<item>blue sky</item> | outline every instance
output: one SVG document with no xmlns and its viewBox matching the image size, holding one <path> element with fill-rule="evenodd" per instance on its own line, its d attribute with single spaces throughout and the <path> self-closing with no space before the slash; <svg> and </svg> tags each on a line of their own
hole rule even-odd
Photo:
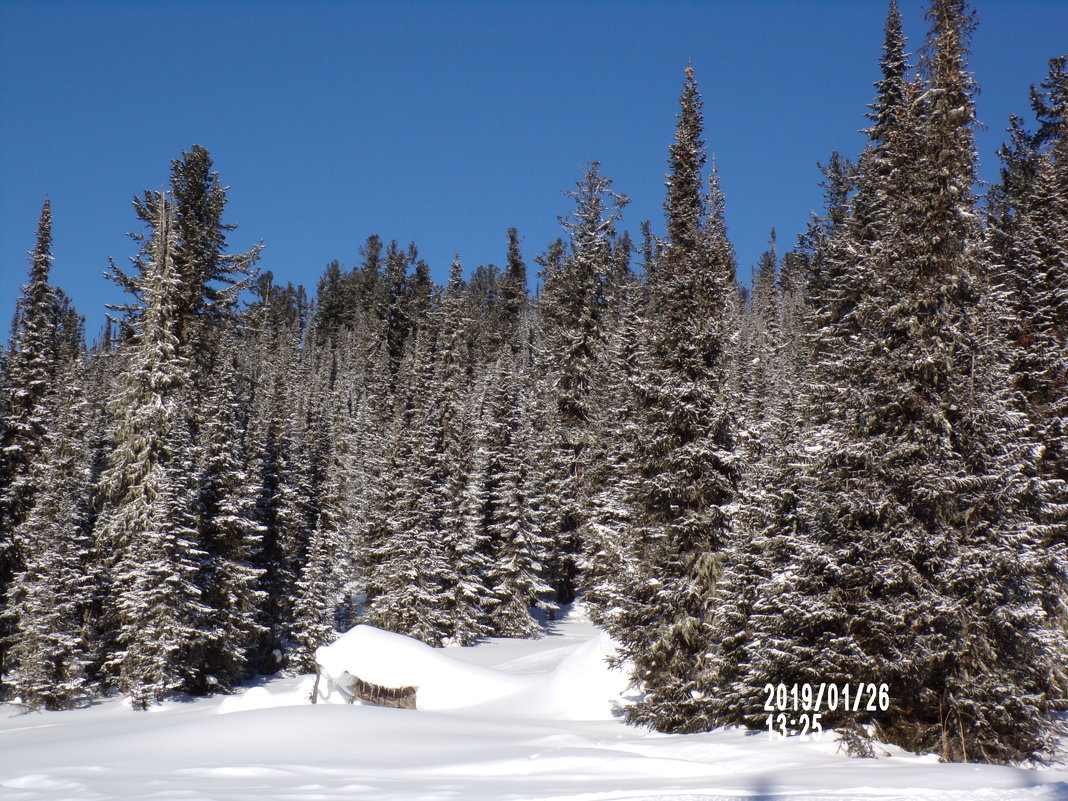
<svg viewBox="0 0 1068 801">
<path fill-rule="evenodd" d="M 643 218 L 660 228 L 663 179 L 684 67 L 692 59 L 705 103 L 706 134 L 726 191 L 728 225 L 744 276 L 763 250 L 772 225 L 788 247 L 821 201 L 817 166 L 833 149 L 856 154 L 878 70 L 885 6 L 880 0 L 777 2 L 295 2 L 69 2 L 0 0 L 0 321 L 9 319 L 27 264 L 42 197 L 51 195 L 55 220 L 54 280 L 73 296 L 94 337 L 102 320 L 102 304 L 119 298 L 101 275 L 109 256 L 124 264 L 135 248 L 124 233 L 137 227 L 130 203 L 133 194 L 166 186 L 171 160 L 195 142 L 209 148 L 230 195 L 227 219 L 240 227 L 230 238 L 234 250 L 265 240 L 261 267 L 312 289 L 326 264 L 335 257 L 350 267 L 368 234 L 416 242 L 440 282 L 457 250 L 467 267 L 504 260 L 507 227 L 518 226 L 528 262 L 560 233 L 557 217 L 570 211 L 565 195 L 592 159 L 632 198 L 624 223 L 635 233 Z M 995 152 L 1011 113 L 1028 113 L 1028 86 L 1044 78 L 1047 60 L 1068 47 L 1068 4 L 1061 0 L 980 0 L 972 68 L 980 85 L 979 115 L 989 129 L 979 136 L 982 176 L 996 179 Z M 919 47 L 925 28 L 921 2 L 902 2 L 911 52 Z"/>
</svg>

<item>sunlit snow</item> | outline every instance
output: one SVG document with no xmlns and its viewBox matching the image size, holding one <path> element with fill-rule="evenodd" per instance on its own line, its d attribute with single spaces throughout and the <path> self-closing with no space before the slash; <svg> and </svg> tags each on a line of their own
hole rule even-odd
<svg viewBox="0 0 1068 801">
<path fill-rule="evenodd" d="M 345 671 L 379 684 L 419 686 L 418 711 L 350 705 L 323 680 L 318 705 L 309 702 L 314 676 L 267 681 L 228 698 L 169 701 L 150 714 L 133 711 L 117 699 L 72 712 L 23 713 L 15 706 L 0 707 L 0 797 L 6 801 L 72 801 L 108 798 L 198 801 L 331 801 L 338 799 L 482 801 L 652 799 L 689 801 L 719 799 L 828 799 L 1032 801 L 1068 798 L 1068 770 L 1063 766 L 1028 769 L 973 765 L 946 765 L 889 748 L 891 757 L 857 761 L 838 753 L 832 736 L 820 742 L 778 741 L 733 730 L 694 735 L 662 735 L 624 725 L 614 715 L 625 698 L 625 677 L 604 662 L 612 643 L 575 610 L 539 640 L 493 640 L 473 648 L 431 649 L 409 639 L 361 626 L 319 653 L 327 674 Z"/>
</svg>

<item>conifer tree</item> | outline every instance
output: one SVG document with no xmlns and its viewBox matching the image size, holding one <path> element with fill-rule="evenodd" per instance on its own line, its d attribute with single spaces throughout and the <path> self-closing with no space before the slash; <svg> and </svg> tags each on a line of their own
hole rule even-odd
<svg viewBox="0 0 1068 801">
<path fill-rule="evenodd" d="M 527 313 L 528 296 L 527 269 L 522 257 L 518 232 L 516 228 L 508 228 L 507 268 L 502 283 L 501 295 L 502 311 L 502 333 L 506 341 L 513 342 Z"/>
<path fill-rule="evenodd" d="M 253 662 L 259 672 L 273 673 L 284 666 L 284 656 L 292 641 L 293 605 L 297 596 L 297 583 L 307 555 L 308 536 L 315 521 L 306 451 L 298 443 L 296 400 L 293 395 L 302 388 L 301 380 L 296 378 L 300 334 L 298 329 L 291 327 L 282 333 L 282 343 L 268 374 L 263 379 L 265 386 L 251 436 L 251 466 L 257 493 L 254 520 L 262 527 L 261 544 L 252 565 L 261 571 L 260 587 L 265 599 L 259 610 L 259 625 L 264 631 L 254 651 Z"/>
<path fill-rule="evenodd" d="M 989 247 L 992 260 L 1003 272 L 1009 322 L 1010 373 L 1039 445 L 1038 467 L 1046 494 L 1038 518 L 1045 526 L 1042 538 L 1049 543 L 1063 543 L 1068 532 L 1068 373 L 1068 358 L 1065 337 L 1068 326 L 1068 119 L 1068 74 L 1065 70 L 1066 56 L 1051 59 L 1049 76 L 1041 85 L 1043 92 L 1032 87 L 1032 102 L 1041 127 L 1035 135 L 1027 134 L 1019 118 L 1013 117 L 1010 129 L 1011 143 L 1003 148 L 1002 182 L 991 190 Z M 1047 610 L 1056 618 L 1063 618 L 1065 608 Z"/>
<path fill-rule="evenodd" d="M 556 492 L 548 495 L 543 524 L 555 530 L 556 548 L 549 565 L 550 581 L 556 588 L 559 602 L 569 603 L 574 600 L 577 583 L 577 560 L 582 548 L 579 538 L 585 519 L 589 486 L 584 478 L 591 453 L 592 419 L 596 402 L 592 396 L 591 376 L 596 372 L 607 333 L 604 294 L 616 240 L 616 226 L 628 198 L 611 190 L 611 180 L 600 175 L 598 163 L 593 162 L 571 196 L 576 200 L 573 215 L 563 221 L 569 242 L 559 260 L 550 261 L 543 275 L 545 283 L 540 297 L 541 349 L 542 369 L 553 400 L 554 427 L 561 440 L 549 444 L 548 457 L 557 461 L 551 471 L 561 480 Z"/>
<path fill-rule="evenodd" d="M 142 710 L 162 699 L 166 692 L 187 686 L 198 669 L 188 658 L 204 638 L 204 616 L 211 610 L 203 605 L 196 577 L 204 552 L 197 548 L 191 471 L 192 437 L 184 407 L 189 362 L 180 354 L 175 330 L 180 286 L 173 261 L 176 244 L 173 214 L 165 201 L 158 205 L 151 259 L 143 289 L 144 306 L 114 413 L 118 421 L 108 468 L 100 483 L 106 506 L 97 534 L 98 548 L 110 555 L 108 612 L 115 643 L 105 668 L 135 707 Z"/>
<path fill-rule="evenodd" d="M 532 466 L 527 463 L 525 449 L 531 445 L 530 422 L 524 400 L 525 378 L 518 373 L 515 355 L 509 345 L 504 344 L 489 382 L 482 418 L 482 435 L 479 447 L 480 484 L 477 507 L 477 523 L 482 528 L 489 564 L 483 569 L 486 588 L 483 605 L 487 608 L 490 632 L 495 636 L 532 637 L 540 634 L 540 627 L 530 612 L 533 607 L 545 607 L 544 601 L 553 591 L 543 578 L 547 543 L 540 537 L 534 489 L 531 480 Z"/>
<path fill-rule="evenodd" d="M 356 498 L 356 483 L 366 476 L 358 459 L 353 421 L 355 370 L 344 359 L 338 363 L 339 349 L 333 352 L 334 359 L 329 372 L 337 375 L 332 390 L 320 389 L 328 397 L 326 414 L 328 425 L 322 436 L 330 442 L 327 461 L 317 504 L 317 518 L 309 539 L 307 557 L 297 584 L 298 595 L 294 608 L 294 637 L 297 647 L 297 662 L 305 669 L 314 669 L 314 649 L 331 642 L 340 623 L 349 622 L 338 617 L 349 614 L 347 595 L 357 582 L 354 545 L 350 540 L 352 530 L 358 524 L 357 509 L 361 507 Z"/>
<path fill-rule="evenodd" d="M 450 641 L 465 645 L 472 644 L 488 632 L 485 614 L 489 594 L 486 587 L 487 554 L 484 545 L 485 532 L 477 526 L 472 528 L 469 508 L 471 483 L 476 480 L 474 467 L 477 445 L 472 404 L 474 363 L 468 339 L 473 317 L 462 275 L 462 266 L 458 256 L 452 264 L 448 284 L 435 316 L 438 334 L 430 401 L 433 430 L 440 433 L 440 476 L 432 495 L 449 569 L 446 587 L 450 597 L 444 601 L 450 613 Z"/>
<path fill-rule="evenodd" d="M 621 650 L 635 662 L 634 678 L 645 690 L 645 699 L 628 710 L 629 719 L 667 731 L 696 731 L 709 727 L 704 657 L 710 646 L 708 621 L 709 605 L 729 527 L 728 506 L 734 499 L 737 471 L 726 382 L 730 360 L 728 350 L 734 319 L 735 282 L 733 253 L 727 240 L 718 187 L 711 215 L 700 177 L 706 158 L 700 97 L 691 67 L 686 70 L 675 139 L 671 147 L 666 208 L 668 236 L 661 259 L 648 279 L 650 297 L 647 314 L 648 360 L 636 386 L 644 434 L 637 447 L 641 478 L 636 487 L 634 531 L 644 579 L 633 588 L 629 615 L 619 621 L 625 631 Z"/>
<path fill-rule="evenodd" d="M 16 529 L 28 518 L 42 485 L 41 465 L 49 456 L 43 451 L 49 426 L 48 401 L 55 388 L 55 374 L 82 348 L 78 318 L 60 291 L 48 282 L 52 261 L 52 220 L 50 199 L 46 198 L 43 204 L 37 229 L 35 247 L 30 253 L 29 279 L 18 300 L 9 350 L 4 361 L 0 416 L 0 612 L 4 606 L 6 593 L 14 574 L 24 568 L 23 551 L 27 544 L 21 541 Z M 6 672 L 5 658 L 11 618 L 0 618 L 0 676 Z M 66 336 L 63 330 L 73 328 Z"/>
<path fill-rule="evenodd" d="M 589 607 L 591 618 L 615 634 L 620 628 L 619 617 L 627 605 L 631 584 L 642 580 L 633 537 L 639 470 L 637 448 L 642 428 L 635 385 L 645 368 L 646 344 L 642 331 L 644 293 L 632 275 L 624 286 L 617 286 L 616 307 L 597 384 L 598 394 L 602 399 L 596 418 L 596 458 L 593 462 L 597 472 L 593 482 L 597 489 L 590 500 L 590 511 L 583 537 L 583 559 L 582 563 L 583 599 Z"/>
<path fill-rule="evenodd" d="M 896 691 L 887 711 L 871 713 L 825 715 L 824 725 L 838 725 L 856 752 L 870 751 L 862 724 L 871 723 L 876 737 L 950 760 L 1012 761 L 1044 753 L 1053 743 L 1049 706 L 1057 696 L 1051 680 L 1064 646 L 1034 610 L 1048 607 L 1064 579 L 1059 555 L 1035 549 L 1041 533 L 1034 524 L 1033 446 L 1008 396 L 1002 349 L 989 333 L 999 310 L 981 259 L 974 204 L 973 91 L 965 66 L 971 17 L 962 1 L 934 0 L 927 12 L 933 26 L 925 54 L 923 94 L 907 85 L 885 128 L 873 127 L 870 150 L 864 154 L 842 262 L 844 284 L 818 314 L 816 418 L 800 451 L 803 482 L 762 530 L 765 544 L 789 571 L 749 569 L 751 583 L 726 578 L 723 591 L 749 591 L 748 611 L 719 633 L 717 721 L 763 724 L 765 715 L 756 688 L 766 682 L 885 682 Z M 897 61 L 896 10 L 892 5 L 883 70 Z M 881 84 L 877 110 L 890 112 L 889 81 Z"/>
<path fill-rule="evenodd" d="M 400 392 L 394 426 L 394 446 L 387 472 L 388 477 L 382 505 L 376 512 L 374 587 L 376 591 L 368 610 L 369 620 L 373 625 L 413 637 L 433 645 L 443 645 L 451 631 L 451 610 L 445 596 L 448 591 L 450 571 L 438 524 L 439 511 L 432 499 L 441 474 L 440 428 L 431 398 L 433 361 L 430 333 L 424 329 L 416 333 L 409 343 L 398 379 Z"/>
<path fill-rule="evenodd" d="M 170 204 L 174 218 L 174 260 L 177 289 L 175 333 L 183 355 L 192 360 L 194 377 L 211 375 L 215 354 L 214 330 L 235 308 L 241 291 L 250 286 L 262 244 L 240 254 L 225 254 L 226 235 L 236 229 L 236 225 L 223 223 L 228 188 L 223 186 L 208 151 L 199 144 L 172 161 L 169 196 L 157 191 L 147 191 L 133 200 L 137 216 L 149 229 L 149 233 L 130 235 L 142 244 L 142 252 L 134 261 L 136 272 L 130 274 L 113 264 L 107 276 L 135 298 L 134 303 L 110 307 L 125 313 L 128 323 L 143 307 L 141 295 L 146 281 L 152 242 L 161 204 Z"/>
<path fill-rule="evenodd" d="M 92 478 L 92 455 L 87 447 L 93 412 L 83 395 L 86 375 L 83 365 L 72 361 L 59 370 L 57 388 L 47 402 L 49 424 L 38 461 L 42 484 L 31 512 L 15 531 L 24 546 L 24 568 L 14 576 L 8 595 L 8 610 L 4 613 L 12 625 L 10 655 L 12 692 L 29 708 L 69 709 L 90 696 L 89 673 L 92 630 L 89 619 L 96 597 L 91 565 L 90 508 Z"/>
<path fill-rule="evenodd" d="M 206 553 L 196 581 L 203 591 L 203 601 L 211 610 L 202 652 L 192 656 L 202 666 L 198 677 L 202 684 L 194 690 L 230 689 L 249 674 L 252 647 L 263 631 L 257 617 L 265 596 L 260 586 L 262 570 L 252 564 L 262 546 L 263 525 L 256 520 L 256 488 L 246 465 L 246 436 L 243 403 L 237 384 L 237 367 L 232 355 L 220 362 L 213 388 L 203 407 L 205 418 L 196 457 L 196 521 L 199 547 Z M 219 347 L 224 354 L 231 345 Z"/>
</svg>

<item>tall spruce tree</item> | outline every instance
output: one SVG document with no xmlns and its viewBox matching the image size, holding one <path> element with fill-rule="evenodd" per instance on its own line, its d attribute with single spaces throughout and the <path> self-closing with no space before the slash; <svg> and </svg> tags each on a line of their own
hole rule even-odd
<svg viewBox="0 0 1068 801">
<path fill-rule="evenodd" d="M 611 190 L 612 181 L 600 174 L 598 163 L 593 162 L 571 196 L 576 200 L 573 215 L 562 220 L 568 239 L 566 250 L 561 251 L 558 259 L 549 260 L 543 273 L 544 285 L 538 302 L 541 328 L 540 353 L 544 381 L 552 398 L 552 426 L 560 441 L 548 445 L 547 457 L 557 462 L 551 471 L 560 478 L 558 487 L 546 499 L 543 524 L 552 528 L 557 545 L 548 566 L 550 583 L 556 588 L 559 602 L 572 602 L 577 590 L 577 561 L 581 552 L 580 533 L 585 522 L 590 489 L 587 477 L 596 402 L 591 381 L 603 354 L 607 331 L 605 291 L 617 238 L 616 225 L 629 198 Z"/>
<path fill-rule="evenodd" d="M 430 332 L 422 328 L 408 342 L 398 378 L 399 394 L 394 424 L 394 445 L 389 464 L 383 502 L 376 510 L 373 585 L 375 592 L 368 611 L 369 621 L 374 625 L 413 637 L 433 645 L 443 645 L 451 634 L 452 620 L 449 559 L 438 526 L 440 510 L 434 498 L 441 476 L 442 461 L 440 420 L 437 416 L 433 394 L 433 345 Z"/>
<path fill-rule="evenodd" d="M 187 414 L 188 362 L 180 353 L 176 330 L 181 286 L 173 264 L 176 241 L 173 213 L 165 199 L 157 205 L 151 256 L 142 295 L 144 305 L 132 344 L 121 395 L 115 401 L 116 432 L 107 470 L 101 479 L 101 490 L 106 506 L 96 533 L 99 550 L 110 554 L 107 610 L 114 644 L 105 668 L 121 691 L 130 696 L 133 707 L 142 710 L 162 699 L 165 693 L 194 684 L 199 667 L 188 658 L 204 639 L 204 619 L 210 609 L 203 604 L 196 577 L 204 552 L 198 548 L 193 509 L 194 505 L 192 432 Z"/>
<path fill-rule="evenodd" d="M 1002 148 L 1002 181 L 990 192 L 990 257 L 1003 272 L 1008 314 L 1011 378 L 1040 446 L 1038 466 L 1047 493 L 1038 518 L 1045 524 L 1044 537 L 1050 543 L 1064 542 L 1068 531 L 1068 390 L 1068 348 L 1065 341 L 1068 330 L 1068 73 L 1065 69 L 1068 56 L 1051 59 L 1050 72 L 1040 89 L 1032 88 L 1032 103 L 1041 128 L 1034 136 L 1027 133 L 1018 117 L 1011 120 L 1009 145 Z M 1065 608 L 1047 610 L 1063 619 Z"/>
<path fill-rule="evenodd" d="M 795 497 L 762 532 L 788 568 L 724 583 L 724 590 L 751 586 L 748 614 L 725 627 L 715 664 L 719 687 L 716 721 L 764 724 L 759 688 L 765 683 L 884 682 L 895 690 L 887 711 L 839 711 L 825 716 L 824 725 L 838 725 L 856 751 L 865 753 L 870 723 L 877 738 L 953 760 L 1009 761 L 1043 754 L 1054 742 L 1049 708 L 1058 698 L 1051 679 L 1064 648 L 1041 614 L 1063 582 L 1061 554 L 1037 548 L 1040 533 L 1034 524 L 1033 445 L 1008 396 L 1002 349 L 989 333 L 999 312 L 982 259 L 974 205 L 973 88 L 965 66 L 971 15 L 959 0 L 934 0 L 927 11 L 932 26 L 925 55 L 923 93 L 909 83 L 893 102 L 900 25 L 892 5 L 876 119 L 869 149 L 864 155 L 840 268 L 845 282 L 818 315 L 815 419 L 802 449 L 804 478 Z"/>
<path fill-rule="evenodd" d="M 633 588 L 629 615 L 620 621 L 623 653 L 634 660 L 634 679 L 645 691 L 644 699 L 627 710 L 629 719 L 666 731 L 697 731 L 710 726 L 704 658 L 710 647 L 709 607 L 729 526 L 728 506 L 734 499 L 737 471 L 727 386 L 730 339 L 734 323 L 735 265 L 719 202 L 710 215 L 701 175 L 706 160 L 701 102 L 692 68 L 687 66 L 667 183 L 667 237 L 662 256 L 648 280 L 650 296 L 647 313 L 648 361 L 636 383 L 643 434 L 637 446 L 641 480 L 636 486 L 634 529 L 644 579 Z"/>
<path fill-rule="evenodd" d="M 241 292 L 250 286 L 262 244 L 240 254 L 225 254 L 226 235 L 236 229 L 236 225 L 223 222 L 228 188 L 222 185 L 209 152 L 201 145 L 194 145 L 171 163 L 170 193 L 147 191 L 133 200 L 137 216 L 149 229 L 149 233 L 131 235 L 143 245 L 141 254 L 134 260 L 135 272 L 130 274 L 113 264 L 107 276 L 135 298 L 134 303 L 111 307 L 125 313 L 128 321 L 143 310 L 140 300 L 151 264 L 152 242 L 161 204 L 170 205 L 174 218 L 174 265 L 177 287 L 175 335 L 183 355 L 192 360 L 194 380 L 211 375 L 218 340 L 214 330 L 236 307 Z"/>
<path fill-rule="evenodd" d="M 50 456 L 45 451 L 45 441 L 49 428 L 49 399 L 54 391 L 56 373 L 78 354 L 82 346 L 80 324 L 64 295 L 49 280 L 52 261 L 52 220 L 50 199 L 43 202 L 36 233 L 35 247 L 30 253 L 29 279 L 18 299 L 9 349 L 4 360 L 0 400 L 0 571 L 0 611 L 4 609 L 6 594 L 14 574 L 25 567 L 23 552 L 26 545 L 17 533 L 18 528 L 28 517 L 43 485 L 41 466 Z M 5 656 L 9 642 L 11 617 L 0 618 L 0 677 L 6 672 Z"/>
</svg>

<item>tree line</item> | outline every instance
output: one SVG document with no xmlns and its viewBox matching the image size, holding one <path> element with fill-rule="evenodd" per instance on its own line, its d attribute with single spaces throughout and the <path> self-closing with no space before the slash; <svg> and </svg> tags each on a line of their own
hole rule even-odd
<svg viewBox="0 0 1068 801">
<path fill-rule="evenodd" d="M 236 255 L 227 249 L 226 192 L 206 150 L 195 145 L 172 163 L 170 188 L 135 197 L 137 256 L 107 273 L 127 294 L 91 348 L 70 298 L 51 282 L 51 207 L 46 199 L 2 367 L 0 478 L 0 691 L 30 707 L 65 709 L 115 689 L 143 710 L 171 692 L 227 692 L 255 674 L 310 669 L 316 647 L 361 621 L 440 645 L 539 635 L 540 619 L 582 594 L 595 620 L 614 635 L 643 697 L 625 710 L 628 720 L 664 731 L 691 732 L 728 724 L 764 728 L 765 684 L 887 683 L 887 710 L 839 709 L 826 715 L 855 754 L 872 754 L 874 739 L 957 761 L 1013 762 L 1053 753 L 1066 700 L 1066 555 L 1068 495 L 1068 60 L 1060 55 L 1031 96 L 1037 129 L 1013 117 L 998 183 L 977 197 L 974 84 L 966 66 L 974 16 L 963 0 L 930 0 L 928 39 L 913 62 L 892 0 L 865 147 L 854 161 L 833 153 L 824 168 L 827 207 L 781 257 L 774 234 L 749 287 L 739 285 L 718 176 L 709 166 L 697 80 L 687 67 L 667 176 L 663 235 L 644 222 L 637 241 L 620 227 L 627 200 L 593 162 L 573 190 L 560 237 L 539 254 L 536 291 L 515 228 L 502 243 L 504 265 L 465 271 L 457 257 L 445 286 L 435 285 L 415 246 L 368 237 L 353 267 L 331 262 L 312 296 L 255 269 L 260 247 Z"/>
</svg>

